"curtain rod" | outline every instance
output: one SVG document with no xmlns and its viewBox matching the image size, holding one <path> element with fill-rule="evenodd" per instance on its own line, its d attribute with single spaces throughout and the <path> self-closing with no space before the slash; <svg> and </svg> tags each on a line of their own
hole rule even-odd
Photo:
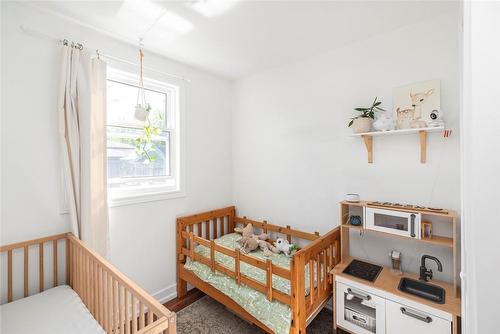
<svg viewBox="0 0 500 334">
<path fill-rule="evenodd" d="M 19 27 L 22 32 L 29 35 L 43 39 L 52 41 L 56 41 L 63 44 L 69 42 L 65 39 L 60 39 L 30 28 L 25 26 L 21 24 Z M 83 46 L 83 48 L 96 53 L 98 57 L 103 57 L 112 60 L 124 63 L 131 65 L 138 66 L 137 63 L 124 58 L 114 56 L 104 53 L 98 49 L 94 49 L 89 47 Z M 174 78 L 182 80 L 188 83 L 191 83 L 191 80 L 188 78 L 174 74 L 166 72 L 160 71 L 150 67 L 144 66 L 145 69 L 154 72 Z"/>
</svg>

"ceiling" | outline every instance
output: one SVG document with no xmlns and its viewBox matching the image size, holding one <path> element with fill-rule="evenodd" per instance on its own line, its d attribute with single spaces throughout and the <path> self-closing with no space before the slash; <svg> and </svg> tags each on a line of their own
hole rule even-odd
<svg viewBox="0 0 500 334">
<path fill-rule="evenodd" d="M 36 6 L 44 8 L 79 21 L 115 36 L 119 39 L 137 44 L 142 36 L 145 49 L 228 78 L 234 79 L 287 63 L 295 62 L 366 38 L 432 17 L 456 8 L 457 3 L 448 1 L 240 1 L 215 0 L 181 1 L 126 0 L 122 1 L 64 1 L 36 2 Z"/>
</svg>

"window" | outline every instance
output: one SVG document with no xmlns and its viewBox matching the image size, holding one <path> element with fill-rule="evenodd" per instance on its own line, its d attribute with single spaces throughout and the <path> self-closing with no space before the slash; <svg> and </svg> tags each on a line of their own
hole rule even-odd
<svg viewBox="0 0 500 334">
<path fill-rule="evenodd" d="M 108 174 L 108 188 L 111 202 L 116 204 L 148 200 L 152 197 L 169 198 L 168 194 L 180 193 L 180 157 L 179 153 L 180 87 L 172 84 L 145 78 L 144 83 L 146 101 L 151 107 L 145 121 L 137 117 L 135 108 L 139 89 L 137 75 L 122 72 L 114 70 L 109 70 L 107 84 L 107 152 Z M 151 133 L 150 139 L 146 138 L 146 133 Z"/>
</svg>

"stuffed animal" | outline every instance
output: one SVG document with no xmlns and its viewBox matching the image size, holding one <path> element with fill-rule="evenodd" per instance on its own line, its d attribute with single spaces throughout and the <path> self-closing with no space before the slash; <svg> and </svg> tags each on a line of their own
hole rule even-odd
<svg viewBox="0 0 500 334">
<path fill-rule="evenodd" d="M 297 246 L 293 244 L 291 244 L 286 240 L 282 238 L 277 238 L 276 243 L 275 241 L 275 246 L 279 251 L 284 253 L 285 255 L 290 256 L 290 255 L 292 252 L 297 250 Z"/>
<path fill-rule="evenodd" d="M 252 224 L 248 224 L 245 228 L 237 227 L 235 229 L 236 232 L 242 234 L 242 237 L 238 241 L 241 246 L 240 248 L 243 253 L 248 253 L 259 248 L 263 251 L 263 255 L 267 257 L 275 253 L 279 253 L 280 251 L 270 243 L 266 241 L 268 238 L 268 234 L 262 233 L 259 235 L 255 235 L 254 233 Z"/>
<path fill-rule="evenodd" d="M 251 237 L 255 235 L 254 232 L 253 225 L 251 224 L 247 224 L 244 228 L 240 227 L 235 227 L 234 230 L 236 232 L 242 234 L 242 237 Z M 266 233 L 262 233 L 256 237 L 261 240 L 265 240 L 269 239 L 269 237 Z"/>
</svg>

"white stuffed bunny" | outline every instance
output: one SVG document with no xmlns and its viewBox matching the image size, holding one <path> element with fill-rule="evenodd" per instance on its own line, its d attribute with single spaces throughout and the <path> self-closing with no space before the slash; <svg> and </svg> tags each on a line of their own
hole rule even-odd
<svg viewBox="0 0 500 334">
<path fill-rule="evenodd" d="M 278 239 L 275 242 L 275 247 L 280 251 L 284 253 L 285 255 L 290 256 L 290 253 L 293 251 L 297 249 L 296 245 L 292 244 L 289 243 L 288 240 L 280 238 L 276 238 Z"/>
</svg>

